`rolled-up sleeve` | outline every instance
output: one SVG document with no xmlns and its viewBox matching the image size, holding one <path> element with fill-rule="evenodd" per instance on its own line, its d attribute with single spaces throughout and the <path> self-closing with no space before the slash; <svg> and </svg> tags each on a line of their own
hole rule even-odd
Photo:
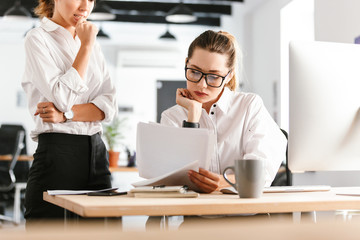
<svg viewBox="0 0 360 240">
<path fill-rule="evenodd" d="M 97 106 L 100 110 L 104 112 L 105 116 L 106 117 L 102 120 L 105 122 L 110 122 L 116 117 L 118 112 L 117 107 L 116 93 L 116 89 L 110 77 L 109 71 L 108 70 L 106 66 L 105 58 L 100 50 L 100 47 L 97 43 L 96 47 L 99 54 L 99 60 L 101 63 L 101 68 L 103 75 L 103 81 L 101 89 L 99 93 L 91 102 L 92 103 Z"/>
<path fill-rule="evenodd" d="M 34 32 L 34 34 L 28 35 L 25 40 L 26 63 L 25 72 L 27 81 L 32 83 L 39 92 L 49 101 L 54 103 L 54 104 L 60 111 L 65 112 L 69 110 L 74 104 L 79 96 L 89 89 L 76 70 L 71 66 L 63 70 L 59 68 L 59 63 L 51 56 L 51 52 L 40 32 Z"/>
</svg>

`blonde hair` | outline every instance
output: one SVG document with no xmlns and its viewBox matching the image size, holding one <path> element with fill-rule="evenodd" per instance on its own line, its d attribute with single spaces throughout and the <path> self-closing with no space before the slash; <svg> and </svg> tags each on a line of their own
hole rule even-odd
<svg viewBox="0 0 360 240">
<path fill-rule="evenodd" d="M 242 59 L 242 53 L 240 49 L 234 36 L 227 32 L 222 31 L 216 32 L 211 30 L 207 30 L 198 36 L 190 45 L 188 51 L 188 60 L 192 57 L 194 50 L 198 47 L 211 52 L 215 52 L 221 54 L 226 54 L 228 57 L 227 63 L 227 67 L 233 71 L 233 76 L 230 80 L 225 86 L 229 88 L 230 90 L 235 91 L 238 86 L 238 82 L 237 77 L 239 70 L 239 65 L 241 65 Z"/>
<path fill-rule="evenodd" d="M 54 0 L 38 0 L 38 6 L 34 9 L 34 13 L 40 18 L 47 17 L 47 18 L 51 18 L 53 16 L 55 4 L 54 5 Z"/>
</svg>

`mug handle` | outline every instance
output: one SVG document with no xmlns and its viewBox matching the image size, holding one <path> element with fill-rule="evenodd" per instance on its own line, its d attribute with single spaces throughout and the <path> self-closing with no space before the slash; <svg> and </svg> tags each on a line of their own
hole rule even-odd
<svg viewBox="0 0 360 240">
<path fill-rule="evenodd" d="M 235 174 L 234 166 L 229 166 L 228 168 L 227 166 L 223 172 L 223 176 L 224 178 L 230 185 L 236 189 L 236 187 L 235 183 L 232 183 L 227 177 L 226 171 L 230 169 L 232 169 L 232 170 Z"/>
</svg>

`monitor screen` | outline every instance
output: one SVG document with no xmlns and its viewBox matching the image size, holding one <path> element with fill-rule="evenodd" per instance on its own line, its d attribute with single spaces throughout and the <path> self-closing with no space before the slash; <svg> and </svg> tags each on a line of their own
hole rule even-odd
<svg viewBox="0 0 360 240">
<path fill-rule="evenodd" d="M 288 155 L 289 167 L 292 172 L 315 171 L 329 171 L 360 170 L 360 45 L 352 44 L 321 42 L 291 42 L 289 50 L 290 71 L 289 86 L 289 138 Z"/>
</svg>

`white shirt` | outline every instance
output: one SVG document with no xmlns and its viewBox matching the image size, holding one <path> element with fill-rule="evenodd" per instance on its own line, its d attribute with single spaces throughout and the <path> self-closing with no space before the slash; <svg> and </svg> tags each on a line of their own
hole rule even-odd
<svg viewBox="0 0 360 240">
<path fill-rule="evenodd" d="M 206 128 L 215 133 L 217 137 L 217 146 L 212 157 L 209 170 L 215 173 L 221 174 L 227 166 L 233 166 L 235 159 L 261 159 L 265 160 L 265 186 L 270 186 L 278 170 L 281 163 L 286 157 L 285 153 L 286 149 L 287 141 L 285 137 L 266 109 L 260 97 L 252 93 L 234 92 L 225 87 L 222 95 L 218 101 L 211 108 L 209 114 L 203 108 L 199 123 L 201 128 Z M 161 124 L 173 126 L 181 127 L 183 120 L 187 120 L 188 113 L 186 109 L 177 105 L 163 112 L 161 118 Z"/>
<path fill-rule="evenodd" d="M 83 135 L 92 135 L 98 132 L 102 132 L 101 122 L 79 122 L 71 121 L 63 123 L 46 123 L 38 116 L 34 116 L 38 103 L 43 102 L 52 102 L 60 112 L 67 112 L 76 104 L 92 103 L 104 112 L 106 118 L 102 121 L 111 121 L 117 112 L 117 107 L 115 95 L 115 88 L 110 78 L 99 44 L 96 42 L 92 51 L 84 81 L 72 65 L 81 45 L 81 43 L 78 37 L 73 38 L 70 32 L 61 26 L 46 18 L 43 18 L 40 27 L 32 29 L 26 36 L 25 41 L 26 60 L 25 71 L 22 82 L 22 86 L 27 95 L 30 113 L 35 121 L 35 128 L 30 135 L 36 142 L 39 133 L 50 132 L 65 133 Z"/>
</svg>

